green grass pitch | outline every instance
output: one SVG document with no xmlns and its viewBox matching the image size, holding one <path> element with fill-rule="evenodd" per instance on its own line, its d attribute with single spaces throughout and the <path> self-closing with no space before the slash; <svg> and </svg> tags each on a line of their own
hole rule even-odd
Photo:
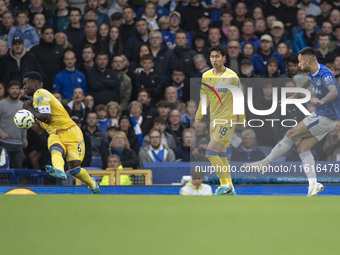
<svg viewBox="0 0 340 255">
<path fill-rule="evenodd" d="M 191 197 L 165 196 L 69 195 L 8 196 L 0 195 L 0 255 L 68 255 L 89 254 L 93 255 L 104 254 L 133 255 L 160 255 L 233 254 L 237 255 L 244 254 L 298 255 L 305 254 L 340 254 L 340 197 L 318 197 L 314 198 L 298 197 L 249 196 L 227 197 Z"/>
</svg>

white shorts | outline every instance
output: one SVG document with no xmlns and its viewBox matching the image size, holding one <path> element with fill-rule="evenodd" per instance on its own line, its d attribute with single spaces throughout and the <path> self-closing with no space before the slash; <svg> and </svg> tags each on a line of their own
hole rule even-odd
<svg viewBox="0 0 340 255">
<path fill-rule="evenodd" d="M 338 121 L 327 118 L 328 117 L 318 115 L 313 112 L 313 113 L 304 119 L 303 122 L 307 128 L 308 128 L 312 135 L 318 139 L 319 141 L 323 139 L 328 133 L 334 130 Z"/>
</svg>

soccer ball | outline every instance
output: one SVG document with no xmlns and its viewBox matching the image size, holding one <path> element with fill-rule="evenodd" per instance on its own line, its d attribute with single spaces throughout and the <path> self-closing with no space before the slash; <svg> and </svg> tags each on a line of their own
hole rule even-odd
<svg viewBox="0 0 340 255">
<path fill-rule="evenodd" d="M 34 116 L 31 112 L 23 109 L 24 110 L 20 110 L 15 114 L 14 119 L 14 121 L 17 127 L 23 129 L 28 129 L 32 127 L 35 121 Z"/>
</svg>

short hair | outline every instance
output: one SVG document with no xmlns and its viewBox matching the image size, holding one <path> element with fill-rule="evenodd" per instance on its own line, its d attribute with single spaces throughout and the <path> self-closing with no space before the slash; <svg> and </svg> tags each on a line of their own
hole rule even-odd
<svg viewBox="0 0 340 255">
<path fill-rule="evenodd" d="M 74 12 L 78 12 L 81 16 L 81 12 L 80 8 L 76 7 L 72 7 L 70 8 L 69 9 L 69 13 Z"/>
<path fill-rule="evenodd" d="M 142 21 L 146 23 L 147 23 L 146 19 L 142 18 L 138 18 L 137 20 L 136 18 L 135 24 L 137 24 L 137 23 Z"/>
<path fill-rule="evenodd" d="M 196 54 L 193 58 L 193 62 L 195 63 L 200 60 L 202 60 L 206 62 L 207 62 L 207 61 L 204 55 L 202 54 Z"/>
<path fill-rule="evenodd" d="M 107 106 L 103 104 L 99 104 L 95 107 L 95 111 L 97 112 L 102 111 L 102 110 L 107 111 Z"/>
<path fill-rule="evenodd" d="M 108 154 L 107 161 L 108 162 L 110 158 L 117 159 L 119 163 L 121 163 L 121 159 L 119 155 L 117 154 L 110 154 L 109 156 Z"/>
<path fill-rule="evenodd" d="M 53 33 L 54 32 L 53 28 L 52 28 L 48 26 L 44 26 L 41 30 L 41 34 L 44 34 L 47 29 L 52 29 Z"/>
<path fill-rule="evenodd" d="M 156 105 L 156 108 L 170 108 L 171 106 L 171 105 L 168 101 L 164 100 L 160 100 Z"/>
<path fill-rule="evenodd" d="M 13 86 L 19 86 L 17 87 L 21 88 L 21 83 L 19 81 L 15 80 L 10 80 L 12 81 L 9 81 L 7 85 L 7 89 L 11 88 Z"/>
<path fill-rule="evenodd" d="M 255 26 L 255 21 L 254 20 L 250 18 L 246 18 L 243 22 L 243 23 L 242 27 L 246 22 L 250 22 L 254 25 L 252 26 Z"/>
<path fill-rule="evenodd" d="M 107 56 L 109 59 L 109 57 L 108 53 L 101 51 L 97 53 L 95 57 L 96 59 L 100 56 Z"/>
<path fill-rule="evenodd" d="M 98 119 L 98 115 L 95 111 L 91 111 L 87 113 L 86 118 L 87 119 L 90 114 L 95 114 L 97 119 Z"/>
<path fill-rule="evenodd" d="M 297 55 L 305 56 L 310 55 L 308 56 L 313 56 L 315 57 L 316 55 L 314 49 L 310 47 L 307 47 L 303 48 L 303 49 L 299 51 Z"/>
<path fill-rule="evenodd" d="M 94 23 L 97 27 L 97 24 L 95 20 L 91 19 L 85 21 L 85 25 L 83 26 L 85 26 L 89 23 Z"/>
<path fill-rule="evenodd" d="M 222 56 L 226 56 L 226 50 L 224 46 L 220 44 L 213 46 L 209 49 L 209 57 L 212 51 L 215 51 L 221 53 Z"/>
<path fill-rule="evenodd" d="M 176 66 L 172 71 L 172 73 L 176 71 L 177 72 L 183 72 L 181 73 L 185 74 L 185 72 L 181 66 Z"/>
<path fill-rule="evenodd" d="M 168 16 L 162 16 L 158 21 L 158 25 L 161 26 L 162 24 L 170 21 L 170 17 Z"/>
<path fill-rule="evenodd" d="M 28 18 L 29 16 L 29 12 L 26 10 L 23 9 L 19 10 L 16 16 L 17 17 L 21 14 L 25 14 Z"/>
<path fill-rule="evenodd" d="M 196 132 L 195 129 L 191 128 L 185 128 L 182 132 L 182 137 L 183 137 L 185 133 L 190 132 L 188 133 L 192 134 L 196 136 Z"/>
<path fill-rule="evenodd" d="M 305 19 L 310 18 L 314 20 L 315 22 L 316 20 L 316 19 L 314 15 L 308 14 L 305 16 Z"/>
<path fill-rule="evenodd" d="M 84 44 L 82 51 L 83 50 L 87 48 L 91 48 L 93 52 L 95 52 L 94 47 L 93 45 L 86 43 L 85 42 L 85 46 Z"/>
<path fill-rule="evenodd" d="M 286 60 L 288 64 L 290 61 L 291 63 L 298 64 L 298 60 L 297 56 L 291 54 L 291 55 L 288 56 Z"/>
<path fill-rule="evenodd" d="M 153 121 L 154 124 L 159 123 L 160 124 L 164 124 L 165 125 L 166 124 L 166 120 L 164 120 L 164 119 L 160 117 L 156 117 Z"/>
<path fill-rule="evenodd" d="M 128 5 L 126 6 L 124 6 L 122 10 L 123 11 L 126 9 L 131 9 L 134 13 L 135 11 L 132 6 Z"/>
<path fill-rule="evenodd" d="M 14 15 L 12 11 L 8 10 L 7 10 L 3 12 L 2 16 L 6 14 L 10 14 L 14 20 Z"/>
<path fill-rule="evenodd" d="M 139 95 L 141 93 L 146 93 L 148 98 L 151 98 L 151 96 L 149 92 L 145 89 L 143 89 L 139 91 L 138 94 Z"/>
<path fill-rule="evenodd" d="M 277 59 L 273 58 L 269 58 L 267 61 L 267 66 L 272 63 L 275 63 L 278 67 L 278 63 Z"/>
<path fill-rule="evenodd" d="M 232 16 L 233 16 L 233 12 L 231 8 L 226 8 L 223 10 L 222 11 L 220 15 L 221 16 L 225 15 L 223 14 L 228 14 Z"/>
<path fill-rule="evenodd" d="M 151 136 L 151 133 L 155 132 L 155 131 L 159 133 L 161 136 L 161 131 L 159 129 L 154 128 L 150 129 L 150 131 L 148 133 L 149 136 Z"/>
<path fill-rule="evenodd" d="M 256 136 L 255 132 L 251 129 L 245 129 L 241 134 L 241 138 L 243 138 L 245 136 L 250 135 L 254 137 L 255 139 L 256 137 Z"/>
<path fill-rule="evenodd" d="M 140 107 L 141 110 L 143 110 L 143 107 L 141 103 L 137 101 L 132 101 L 129 105 L 128 110 L 130 111 L 133 106 L 136 105 L 139 107 Z"/>
<path fill-rule="evenodd" d="M 40 74 L 38 72 L 32 71 L 30 72 L 28 72 L 24 74 L 23 79 L 27 78 L 30 79 L 35 80 L 41 82 L 42 82 L 42 78 Z"/>
<path fill-rule="evenodd" d="M 154 60 L 154 59 L 153 55 L 149 54 L 146 54 L 141 57 L 141 62 L 147 60 L 155 61 Z"/>
<path fill-rule="evenodd" d="M 328 37 L 329 41 L 331 39 L 330 36 L 330 35 L 323 33 L 318 35 L 318 39 L 320 39 L 322 37 Z"/>
</svg>

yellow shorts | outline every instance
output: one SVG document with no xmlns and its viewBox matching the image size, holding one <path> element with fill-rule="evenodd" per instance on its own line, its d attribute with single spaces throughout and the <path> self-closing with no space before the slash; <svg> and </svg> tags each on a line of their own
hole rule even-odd
<svg viewBox="0 0 340 255">
<path fill-rule="evenodd" d="M 211 122 L 210 127 L 210 138 L 215 141 L 223 145 L 224 147 L 228 147 L 231 141 L 235 131 L 235 125 L 231 126 L 226 124 L 216 124 L 214 128 L 213 123 L 214 122 Z"/>
<path fill-rule="evenodd" d="M 83 161 L 85 153 L 85 146 L 82 132 L 78 126 L 74 126 L 68 129 L 63 129 L 57 130 L 55 134 L 53 134 L 49 135 L 48 142 L 48 146 L 49 150 L 52 145 L 57 144 L 61 145 L 63 147 L 64 155 L 63 155 L 66 160 L 66 162 L 77 160 Z"/>
</svg>

